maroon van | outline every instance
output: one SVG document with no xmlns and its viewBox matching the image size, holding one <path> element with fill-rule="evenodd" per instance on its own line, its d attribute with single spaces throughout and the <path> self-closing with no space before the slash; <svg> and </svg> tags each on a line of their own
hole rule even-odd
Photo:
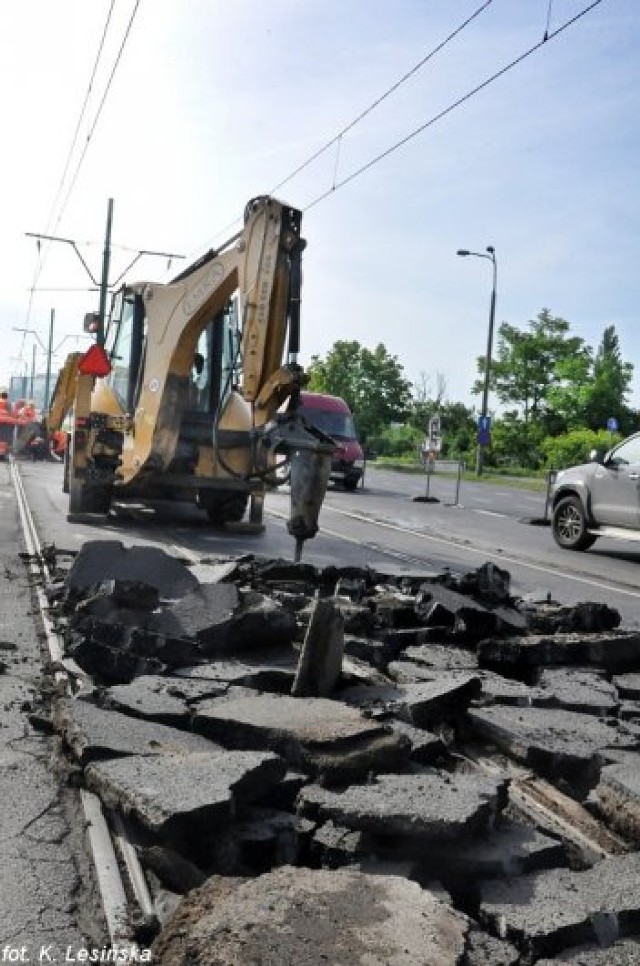
<svg viewBox="0 0 640 966">
<path fill-rule="evenodd" d="M 345 489 L 351 491 L 355 490 L 360 482 L 364 483 L 365 458 L 363 450 L 358 440 L 354 418 L 346 402 L 338 396 L 303 391 L 300 395 L 301 405 L 300 412 L 308 422 L 333 438 L 338 445 L 332 459 L 330 480 L 341 483 Z"/>
</svg>

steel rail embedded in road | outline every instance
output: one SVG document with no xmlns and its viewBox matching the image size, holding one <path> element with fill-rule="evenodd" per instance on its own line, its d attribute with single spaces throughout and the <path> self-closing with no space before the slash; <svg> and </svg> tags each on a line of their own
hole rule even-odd
<svg viewBox="0 0 640 966">
<path fill-rule="evenodd" d="M 509 778 L 509 798 L 514 807 L 537 824 L 570 843 L 576 850 L 590 861 L 598 861 L 605 857 L 630 851 L 631 845 L 585 809 L 581 804 L 530 770 L 510 760 L 505 764 L 500 763 L 488 753 L 466 748 L 457 754 L 461 759 L 480 771 Z"/>
<path fill-rule="evenodd" d="M 115 954 L 120 948 L 130 955 L 138 947 L 131 934 L 130 921 L 130 907 L 110 831 L 99 798 L 86 790 L 81 790 L 80 799 L 86 823 L 88 837 L 110 941 Z M 65 660 L 61 641 L 48 615 L 48 602 L 42 586 L 51 581 L 51 576 L 28 503 L 16 461 L 10 456 L 10 470 L 17 501 L 23 537 L 28 555 L 28 565 L 44 630 L 47 648 L 54 668 L 56 681 L 64 685 L 70 697 L 72 693 L 70 673 L 74 675 L 74 664 Z M 143 872 L 134 849 L 126 840 L 124 825 L 118 824 L 117 837 L 129 875 L 132 893 L 136 898 L 144 916 L 154 907 Z"/>
</svg>

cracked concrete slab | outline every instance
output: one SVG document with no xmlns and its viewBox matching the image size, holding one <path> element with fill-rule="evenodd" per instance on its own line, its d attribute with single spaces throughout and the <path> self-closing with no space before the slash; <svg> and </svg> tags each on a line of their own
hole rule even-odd
<svg viewBox="0 0 640 966">
<path fill-rule="evenodd" d="M 165 838 L 186 832 L 191 836 L 214 825 L 228 823 L 235 815 L 239 804 L 251 802 L 285 775 L 285 763 L 276 755 L 266 752 L 214 750 L 207 752 L 185 752 L 179 755 L 134 756 L 93 763 L 85 769 L 87 784 L 107 806 L 134 818 L 146 829 Z"/>
<path fill-rule="evenodd" d="M 381 775 L 367 785 L 351 785 L 343 791 L 335 791 L 312 785 L 303 788 L 298 798 L 298 807 L 302 814 L 315 818 L 332 821 L 347 828 L 387 836 L 404 836 L 425 841 L 449 841 L 469 836 L 494 826 L 496 818 L 506 804 L 508 780 L 483 775 L 455 774 L 433 769 L 426 769 L 416 774 Z"/>
<path fill-rule="evenodd" d="M 83 700 L 63 700 L 57 703 L 53 716 L 54 725 L 77 760 L 83 766 L 96 759 L 125 756 L 148 756 L 181 755 L 191 752 L 217 752 L 217 747 L 204 737 L 154 722 L 141 720 L 113 711 L 103 709 Z"/>
<path fill-rule="evenodd" d="M 197 706 L 193 724 L 195 730 L 231 748 L 257 748 L 274 750 L 283 756 L 291 766 L 316 774 L 320 773 L 337 778 L 400 767 L 409 755 L 409 742 L 340 702 L 322 698 L 300 698 L 263 694 L 257 696 L 205 701 Z"/>
<path fill-rule="evenodd" d="M 481 884 L 480 917 L 499 935 L 532 952 L 536 956 L 553 955 L 571 946 L 589 943 L 608 945 L 621 938 L 637 933 L 640 922 L 640 853 L 604 858 L 592 868 L 581 872 L 568 869 L 556 869 L 504 880 L 492 880 Z"/>
<path fill-rule="evenodd" d="M 371 966 L 456 966 L 464 951 L 468 920 L 416 884 L 395 876 L 375 876 L 348 870 L 334 871 L 285 867 L 251 880 L 222 880 L 214 878 L 183 900 L 161 937 L 152 945 L 152 955 L 165 966 L 210 966 L 212 948 L 219 966 L 253 962 L 266 966 L 336 964 L 366 963 Z"/>
</svg>

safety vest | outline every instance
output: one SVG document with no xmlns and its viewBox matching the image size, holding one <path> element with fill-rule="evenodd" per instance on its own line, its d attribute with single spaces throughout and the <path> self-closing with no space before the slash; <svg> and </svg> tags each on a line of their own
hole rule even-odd
<svg viewBox="0 0 640 966">
<path fill-rule="evenodd" d="M 7 414 L 11 413 L 11 405 L 8 399 L 0 399 L 0 413 L 5 413 Z"/>
</svg>

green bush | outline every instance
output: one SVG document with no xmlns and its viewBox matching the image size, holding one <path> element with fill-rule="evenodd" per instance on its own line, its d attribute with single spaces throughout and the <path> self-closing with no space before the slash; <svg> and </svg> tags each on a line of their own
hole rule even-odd
<svg viewBox="0 0 640 966">
<path fill-rule="evenodd" d="M 545 468 L 550 469 L 559 469 L 583 463 L 588 461 L 590 451 L 594 449 L 605 451 L 621 439 L 620 434 L 612 434 L 605 430 L 595 431 L 587 429 L 577 429 L 556 437 L 546 437 L 542 442 L 540 447 L 545 457 Z"/>
<path fill-rule="evenodd" d="M 396 457 L 417 457 L 418 450 L 424 436 L 416 428 L 407 425 L 389 427 L 380 435 L 372 436 L 367 439 L 367 448 L 376 452 L 379 456 Z"/>
</svg>

